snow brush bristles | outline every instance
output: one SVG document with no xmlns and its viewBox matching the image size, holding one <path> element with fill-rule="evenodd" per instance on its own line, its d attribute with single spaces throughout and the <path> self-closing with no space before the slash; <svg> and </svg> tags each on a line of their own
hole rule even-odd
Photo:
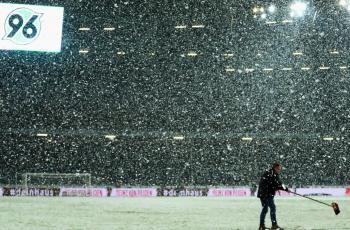
<svg viewBox="0 0 350 230">
<path fill-rule="evenodd" d="M 336 215 L 337 215 L 341 212 L 340 211 L 339 207 L 337 203 L 333 202 L 331 205 Z"/>
<path fill-rule="evenodd" d="M 328 204 L 324 202 L 314 199 L 310 197 L 306 196 L 290 191 L 287 192 L 303 197 L 316 202 L 320 203 L 333 208 L 335 215 L 337 215 L 341 212 L 340 211 L 338 204 L 334 202 L 330 204 Z"/>
</svg>

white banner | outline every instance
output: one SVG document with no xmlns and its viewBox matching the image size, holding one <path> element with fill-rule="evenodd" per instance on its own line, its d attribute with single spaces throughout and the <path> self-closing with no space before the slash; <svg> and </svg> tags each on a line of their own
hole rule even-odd
<svg viewBox="0 0 350 230">
<path fill-rule="evenodd" d="M 287 192 L 283 190 L 278 190 L 277 192 L 276 190 L 275 196 L 284 196 L 282 197 L 289 196 L 296 196 L 294 194 Z M 289 190 L 293 191 L 294 193 L 294 189 L 289 188 Z"/>
<path fill-rule="evenodd" d="M 0 49 L 9 50 L 41 51 L 46 52 L 60 52 L 61 50 L 62 31 L 63 23 L 63 17 L 64 7 L 55 7 L 31 5 L 0 3 Z"/>
<path fill-rule="evenodd" d="M 302 195 L 311 196 L 345 196 L 346 192 L 346 189 L 344 188 L 329 188 L 316 187 L 312 188 L 298 188 L 296 189 L 296 193 L 298 193 Z"/>
<path fill-rule="evenodd" d="M 200 188 L 200 187 L 176 187 L 164 187 L 158 189 L 158 196 L 162 196 L 175 197 L 180 196 L 178 197 L 183 197 L 187 196 L 192 197 L 196 197 L 207 196 L 208 190 L 208 188 L 204 187 Z"/>
<path fill-rule="evenodd" d="M 208 196 L 215 197 L 238 197 L 247 196 L 251 196 L 251 192 L 250 188 L 243 187 L 241 188 L 209 188 L 208 195 Z"/>
</svg>

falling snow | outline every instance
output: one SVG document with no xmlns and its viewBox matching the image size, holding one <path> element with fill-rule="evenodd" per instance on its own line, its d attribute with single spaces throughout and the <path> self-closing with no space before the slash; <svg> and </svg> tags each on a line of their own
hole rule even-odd
<svg viewBox="0 0 350 230">
<path fill-rule="evenodd" d="M 65 7 L 65 15 L 61 54 L 0 51 L 0 111 L 1 137 L 0 175 L 2 184 L 20 184 L 22 173 L 91 173 L 93 184 L 118 186 L 123 185 L 251 185 L 257 183 L 262 171 L 275 161 L 280 161 L 285 168 L 282 178 L 288 185 L 347 185 L 350 179 L 349 145 L 350 114 L 349 83 L 349 12 L 342 6 L 324 1 L 310 1 L 303 13 L 288 14 L 290 1 L 281 1 L 272 9 L 267 2 L 241 1 L 124 1 L 100 2 L 79 0 L 81 1 L 45 1 L 41 4 Z M 254 7 L 265 7 L 266 12 Z"/>
</svg>

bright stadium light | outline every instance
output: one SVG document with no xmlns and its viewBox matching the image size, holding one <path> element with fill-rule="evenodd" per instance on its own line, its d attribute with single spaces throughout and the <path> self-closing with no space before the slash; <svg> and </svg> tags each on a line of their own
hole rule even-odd
<svg viewBox="0 0 350 230">
<path fill-rule="evenodd" d="M 244 141 L 251 141 L 254 139 L 251 137 L 242 137 L 241 140 Z"/>
<path fill-rule="evenodd" d="M 226 68 L 226 72 L 234 72 L 236 70 L 233 68 Z"/>
<path fill-rule="evenodd" d="M 224 54 L 223 55 L 223 56 L 228 57 L 233 57 L 235 55 L 232 53 L 226 53 Z"/>
<path fill-rule="evenodd" d="M 290 7 L 291 11 L 290 15 L 292 16 L 290 17 L 303 17 L 305 14 L 305 12 L 307 8 L 307 3 L 303 2 L 294 2 Z"/>
<path fill-rule="evenodd" d="M 116 136 L 117 135 L 105 135 L 105 139 L 106 138 L 112 141 L 115 140 Z"/>
<path fill-rule="evenodd" d="M 268 8 L 268 12 L 272 14 L 275 13 L 276 9 L 275 5 L 270 5 Z"/>
<path fill-rule="evenodd" d="M 340 0 L 339 3 L 339 5 L 343 7 L 349 11 L 350 11 L 350 0 Z"/>
<path fill-rule="evenodd" d="M 173 139 L 176 140 L 183 140 L 186 138 L 184 136 L 180 135 L 176 136 L 174 136 Z"/>
<path fill-rule="evenodd" d="M 49 135 L 45 133 L 39 133 L 38 132 L 37 137 L 47 137 Z"/>
<path fill-rule="evenodd" d="M 81 49 L 83 50 L 79 50 L 79 53 L 84 54 L 88 53 L 90 51 L 86 49 Z"/>
<path fill-rule="evenodd" d="M 189 52 L 187 55 L 187 56 L 194 57 L 198 55 L 197 53 L 193 52 Z"/>
<path fill-rule="evenodd" d="M 271 24 L 269 25 L 273 24 L 277 24 L 277 21 L 266 21 L 266 24 Z"/>
<path fill-rule="evenodd" d="M 79 27 L 79 31 L 90 31 L 90 28 L 84 27 L 80 28 Z"/>
<path fill-rule="evenodd" d="M 104 30 L 107 31 L 114 31 L 116 29 L 113 27 L 105 27 Z"/>
<path fill-rule="evenodd" d="M 175 26 L 175 29 L 185 29 L 188 27 L 185 25 L 179 25 Z"/>
<path fill-rule="evenodd" d="M 297 56 L 302 56 L 304 54 L 302 52 L 298 51 L 292 53 L 294 54 L 292 55 Z"/>
<path fill-rule="evenodd" d="M 192 25 L 192 28 L 205 28 L 205 25 L 200 25 L 202 24 L 198 25 Z"/>
<path fill-rule="evenodd" d="M 264 20 L 268 18 L 268 16 L 275 13 L 276 9 L 275 5 L 270 5 L 270 6 L 266 8 L 262 7 L 255 6 L 253 9 L 253 17 L 255 18 L 259 18 Z"/>
</svg>

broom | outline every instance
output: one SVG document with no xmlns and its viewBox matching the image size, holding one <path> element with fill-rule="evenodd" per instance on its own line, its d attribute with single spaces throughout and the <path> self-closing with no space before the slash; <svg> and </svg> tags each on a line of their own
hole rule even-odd
<svg viewBox="0 0 350 230">
<path fill-rule="evenodd" d="M 340 211 L 339 207 L 337 203 L 333 202 L 330 204 L 314 199 L 310 197 L 299 194 L 295 192 L 291 191 L 288 190 L 288 192 L 296 195 L 299 196 L 303 197 L 308 199 L 319 203 L 333 208 L 335 215 L 337 215 L 341 212 Z"/>
</svg>

